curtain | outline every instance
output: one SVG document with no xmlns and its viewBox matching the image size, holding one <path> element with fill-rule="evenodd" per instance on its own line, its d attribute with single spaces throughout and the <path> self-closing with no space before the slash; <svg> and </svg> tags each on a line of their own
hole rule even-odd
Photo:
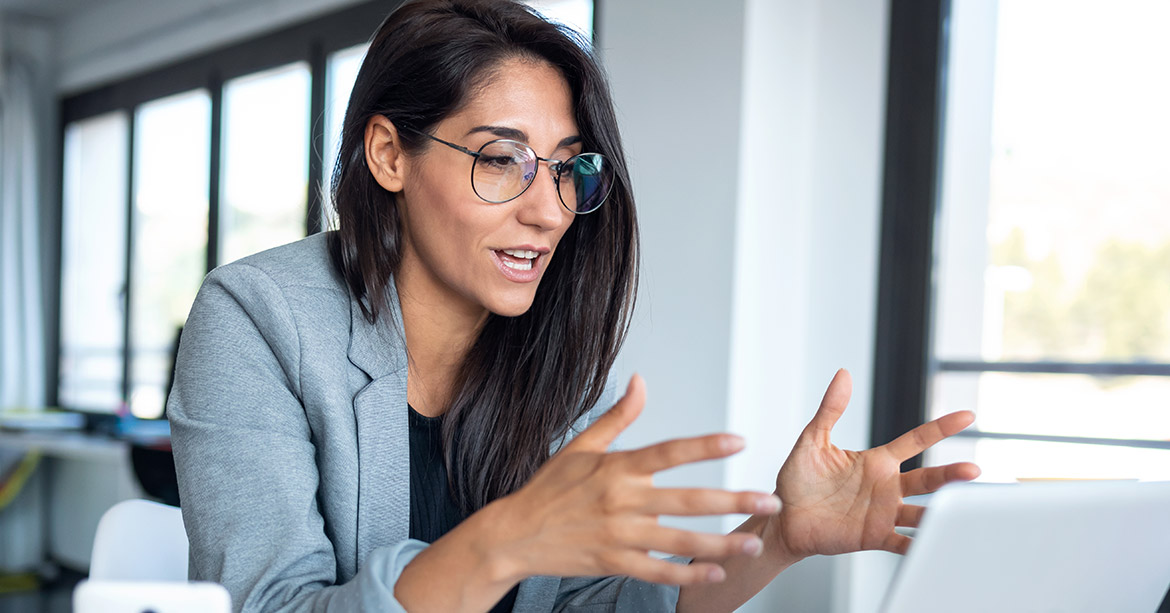
<svg viewBox="0 0 1170 613">
<path fill-rule="evenodd" d="M 11 407 L 42 407 L 45 401 L 44 321 L 42 299 L 38 211 L 41 195 L 38 188 L 40 179 L 38 137 L 39 120 L 34 102 L 36 82 L 32 66 L 17 56 L 7 56 L 0 67 L 0 199 L 0 409 Z"/>
</svg>

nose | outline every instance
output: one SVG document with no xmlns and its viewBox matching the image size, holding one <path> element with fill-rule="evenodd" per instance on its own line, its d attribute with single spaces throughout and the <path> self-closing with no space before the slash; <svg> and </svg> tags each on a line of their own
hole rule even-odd
<svg viewBox="0 0 1170 613">
<path fill-rule="evenodd" d="M 542 162 L 537 170 L 537 175 L 532 183 L 528 188 L 517 200 L 518 209 L 517 216 L 520 222 L 526 225 L 536 226 L 543 230 L 553 230 L 565 222 L 566 215 L 572 215 L 562 204 L 559 197 L 556 184 L 551 170 L 546 162 Z"/>
</svg>

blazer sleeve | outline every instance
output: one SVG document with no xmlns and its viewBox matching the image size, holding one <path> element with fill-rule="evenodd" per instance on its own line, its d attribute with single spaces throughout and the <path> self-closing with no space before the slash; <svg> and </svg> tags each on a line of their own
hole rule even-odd
<svg viewBox="0 0 1170 613">
<path fill-rule="evenodd" d="M 563 577 L 560 583 L 554 607 L 555 613 L 655 613 L 676 611 L 680 586 L 657 584 L 625 576 L 607 576 L 603 577 Z M 616 403 L 618 383 L 611 372 L 600 400 L 570 432 L 570 436 L 578 434 L 594 422 Z M 666 559 L 674 563 L 689 564 L 692 559 L 675 556 Z M 610 450 L 620 448 L 620 434 Z"/>
<path fill-rule="evenodd" d="M 235 612 L 372 611 L 405 611 L 393 596 L 393 586 L 404 568 L 427 544 L 409 539 L 371 552 L 354 578 L 337 586 L 335 554 L 318 507 L 316 451 L 299 391 L 300 346 L 296 321 L 280 288 L 262 269 L 238 263 L 214 270 L 205 281 L 195 301 L 183 333 L 176 363 L 175 381 L 168 407 L 184 521 L 190 542 L 189 577 L 222 583 L 231 595 Z"/>
</svg>

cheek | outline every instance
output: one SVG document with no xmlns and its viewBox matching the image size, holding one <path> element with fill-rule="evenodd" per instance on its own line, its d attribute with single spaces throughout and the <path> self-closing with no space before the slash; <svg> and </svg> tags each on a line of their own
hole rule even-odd
<svg viewBox="0 0 1170 613">
<path fill-rule="evenodd" d="M 408 194 L 411 204 L 407 207 L 406 226 L 413 248 L 428 269 L 449 281 L 474 276 L 475 263 L 486 254 L 487 240 L 493 229 L 500 225 L 501 207 L 486 206 L 478 202 L 468 202 L 465 196 L 449 188 L 437 188 Z"/>
</svg>

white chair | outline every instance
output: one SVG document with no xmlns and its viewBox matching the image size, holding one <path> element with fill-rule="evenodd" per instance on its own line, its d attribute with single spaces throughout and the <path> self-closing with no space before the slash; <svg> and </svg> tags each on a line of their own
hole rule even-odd
<svg viewBox="0 0 1170 613">
<path fill-rule="evenodd" d="M 144 500 L 126 500 L 115 505 L 105 512 L 99 522 L 94 540 L 89 579 L 79 583 L 73 595 L 73 610 L 77 613 L 138 613 L 144 611 L 155 611 L 159 613 L 229 613 L 231 609 L 229 593 L 221 585 L 205 582 L 188 582 L 188 543 L 180 509 Z"/>
<path fill-rule="evenodd" d="M 134 499 L 118 503 L 105 512 L 99 522 L 95 536 L 89 576 L 91 580 L 152 581 L 188 581 L 188 543 L 180 509 L 150 501 Z"/>
</svg>

